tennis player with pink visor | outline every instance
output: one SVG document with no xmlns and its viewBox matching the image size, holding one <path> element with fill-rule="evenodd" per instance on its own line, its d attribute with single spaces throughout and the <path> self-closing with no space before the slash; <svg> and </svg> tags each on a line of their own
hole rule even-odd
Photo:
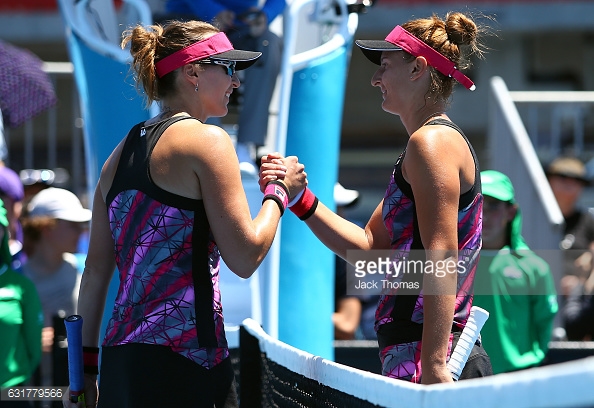
<svg viewBox="0 0 594 408">
<path fill-rule="evenodd" d="M 324 243 L 339 256 L 355 266 L 360 259 L 360 251 L 377 251 L 378 257 L 389 252 L 395 261 L 412 260 L 423 265 L 422 270 L 436 273 L 386 273 L 377 279 L 378 291 L 367 291 L 369 295 L 381 295 L 375 317 L 383 374 L 390 377 L 418 383 L 428 384 L 453 381 L 447 366 L 452 350 L 469 318 L 473 295 L 473 281 L 481 246 L 482 216 L 482 199 L 478 159 L 473 148 L 461 129 L 447 117 L 446 110 L 456 80 L 469 89 L 474 89 L 474 83 L 460 71 L 468 67 L 465 51 L 481 55 L 478 40 L 479 27 L 469 16 L 454 11 L 442 19 L 436 16 L 412 20 L 396 28 L 383 40 L 356 40 L 357 45 L 368 59 L 379 66 L 370 83 L 381 90 L 383 110 L 399 116 L 410 137 L 404 151 L 395 154 L 395 163 L 383 200 L 379 203 L 365 227 L 361 228 L 337 215 L 317 199 L 308 187 L 291 208 Z M 492 373 L 489 359 L 481 346 L 476 343 L 459 379 L 483 376 Z M 262 189 L 269 177 L 279 177 L 271 163 L 277 156 L 269 155 L 263 158 L 260 179 Z M 357 280 L 355 268 L 347 271 L 347 291 L 356 289 Z M 460 274 L 456 268 L 443 270 L 444 265 L 458 265 Z"/>
<path fill-rule="evenodd" d="M 396 162 L 383 202 L 379 208 L 389 240 L 389 247 L 405 258 L 421 258 L 431 266 L 450 259 L 463 266 L 464 273 L 430 274 L 403 277 L 403 282 L 417 283 L 420 290 L 409 293 L 385 293 L 381 298 L 375 316 L 383 375 L 426 384 L 453 381 L 445 366 L 471 311 L 473 282 L 481 246 L 482 199 L 478 160 L 473 148 L 461 129 L 448 118 L 445 112 L 455 81 L 472 91 L 476 85 L 460 70 L 469 66 L 463 51 L 467 50 L 481 57 L 478 39 L 479 28 L 471 18 L 461 13 L 448 13 L 443 20 L 434 15 L 430 18 L 413 20 L 394 28 L 383 41 L 357 39 L 356 44 L 370 61 L 380 66 L 372 79 L 372 85 L 382 89 L 384 110 L 399 115 L 410 136 L 407 146 Z M 460 379 L 492 375 L 489 357 L 477 342 Z"/>
<path fill-rule="evenodd" d="M 287 172 L 287 177 L 268 186 L 259 212 L 253 220 L 242 183 L 238 159 L 231 138 L 222 128 L 204 123 L 209 117 L 226 115 L 230 95 L 240 84 L 234 70 L 249 68 L 262 53 L 234 49 L 226 35 L 210 24 L 198 21 L 170 21 L 166 25 L 136 26 L 125 32 L 122 46 L 129 44 L 135 76 L 149 103 L 158 101 L 162 113 L 133 127 L 104 164 L 94 197 L 89 249 L 79 295 L 78 312 L 83 318 L 82 339 L 85 379 L 84 394 L 87 407 L 115 408 L 156 407 L 238 407 L 238 400 L 225 332 L 219 278 L 221 256 L 232 272 L 243 278 L 251 276 L 268 253 L 287 202 L 306 187 L 306 174 L 295 156 L 274 162 Z M 105 333 L 99 333 L 107 291 L 115 269 L 119 274 L 119 287 Z M 81 407 L 84 402 L 63 401 L 66 407 Z M 99 343 L 101 347 L 101 367 L 98 371 Z"/>
</svg>

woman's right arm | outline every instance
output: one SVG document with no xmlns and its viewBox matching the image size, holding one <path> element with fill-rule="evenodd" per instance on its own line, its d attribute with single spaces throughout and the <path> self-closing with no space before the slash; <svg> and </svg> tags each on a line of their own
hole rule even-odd
<svg viewBox="0 0 594 408">
<path fill-rule="evenodd" d="M 356 250 L 389 249 L 391 242 L 388 232 L 383 222 L 382 210 L 383 200 L 378 204 L 364 229 L 335 213 L 319 201 L 315 212 L 304 221 L 320 241 L 337 255 L 346 260 L 348 250 Z M 272 164 L 272 160 L 278 160 L 281 156 L 276 153 L 263 156 L 260 177 L 260 186 L 271 180 L 283 177 L 283 173 Z"/>
<path fill-rule="evenodd" d="M 383 199 L 375 209 L 366 226 L 362 228 L 332 211 L 321 202 L 319 202 L 315 211 L 305 222 L 314 235 L 335 254 L 346 260 L 348 250 L 361 250 L 368 251 L 374 249 L 389 249 L 391 241 L 388 231 L 384 225 L 382 211 Z M 272 162 L 282 157 L 277 153 L 272 153 L 263 157 L 260 173 L 260 189 L 270 180 L 282 179 L 284 175 Z"/>
<path fill-rule="evenodd" d="M 93 203 L 91 228 L 90 233 L 89 248 L 82 277 L 78 300 L 78 312 L 84 319 L 82 342 L 84 346 L 97 347 L 100 335 L 100 325 L 102 320 L 108 288 L 115 269 L 114 245 L 110 229 L 106 206 L 102 196 L 99 184 L 95 191 Z"/>
<path fill-rule="evenodd" d="M 390 249 L 390 240 L 388 232 L 383 223 L 382 211 L 383 201 L 378 204 L 364 229 L 338 215 L 320 202 L 314 213 L 305 222 L 310 229 L 320 241 L 336 254 L 347 261 L 347 251 L 352 250 Z"/>
<path fill-rule="evenodd" d="M 105 199 L 111 185 L 124 142 L 122 141 L 106 161 L 102 169 L 101 174 L 94 193 L 88 251 L 79 291 L 77 313 L 84 317 L 82 346 L 97 347 L 100 336 L 100 326 L 102 321 L 108 288 L 116 267 L 114 252 L 114 243 L 111 232 Z"/>
<path fill-rule="evenodd" d="M 207 129 L 202 128 L 198 139 L 200 143 L 193 144 L 192 149 L 194 168 L 200 184 L 201 193 L 209 223 L 221 255 L 229 269 L 239 276 L 245 278 L 250 277 L 265 257 L 272 244 L 281 215 L 279 207 L 274 200 L 265 200 L 256 217 L 252 219 L 242 182 L 239 164 L 233 145 L 228 135 L 220 128 L 212 126 Z M 290 196 L 294 196 L 306 186 L 307 182 L 303 164 L 299 164 L 296 157 L 289 157 L 284 160 L 284 165 L 277 164 L 277 168 L 286 168 L 286 176 L 284 181 L 288 188 Z"/>
</svg>

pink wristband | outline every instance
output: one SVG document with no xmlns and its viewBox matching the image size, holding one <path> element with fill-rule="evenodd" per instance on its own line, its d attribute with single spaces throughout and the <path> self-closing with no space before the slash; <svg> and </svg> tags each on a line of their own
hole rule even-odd
<svg viewBox="0 0 594 408">
<path fill-rule="evenodd" d="M 310 189 L 306 187 L 300 199 L 294 204 L 290 208 L 291 211 L 304 221 L 310 217 L 314 213 L 317 208 L 318 202 L 318 198 L 312 193 Z"/>
<path fill-rule="evenodd" d="M 283 183 L 277 180 L 272 181 L 268 182 L 265 188 L 264 195 L 262 202 L 263 204 L 266 200 L 270 199 L 274 200 L 278 205 L 281 212 L 281 216 L 283 215 L 284 211 L 288 205 L 288 201 L 289 195 L 287 188 Z"/>
</svg>

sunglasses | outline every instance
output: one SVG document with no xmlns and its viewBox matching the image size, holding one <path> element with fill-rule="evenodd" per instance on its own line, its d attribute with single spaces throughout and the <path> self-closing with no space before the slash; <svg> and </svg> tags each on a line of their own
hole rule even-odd
<svg viewBox="0 0 594 408">
<path fill-rule="evenodd" d="M 236 62 L 234 61 L 223 60 L 209 59 L 206 59 L 198 61 L 195 63 L 204 64 L 217 65 L 225 67 L 227 75 L 231 76 L 232 77 L 236 71 Z"/>
</svg>

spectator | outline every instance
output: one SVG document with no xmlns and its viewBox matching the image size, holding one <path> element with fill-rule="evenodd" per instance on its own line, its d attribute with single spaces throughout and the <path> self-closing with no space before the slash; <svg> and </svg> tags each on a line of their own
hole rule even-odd
<svg viewBox="0 0 594 408">
<path fill-rule="evenodd" d="M 41 191 L 32 198 L 22 219 L 24 235 L 24 249 L 28 260 L 22 267 L 22 272 L 34 282 L 40 297 L 44 315 L 43 343 L 44 359 L 42 366 L 42 378 L 45 386 L 51 375 L 50 354 L 54 340 L 53 317 L 62 311 L 67 315 L 75 314 L 80 281 L 80 275 L 78 271 L 77 259 L 73 254 L 77 249 L 79 237 L 91 218 L 91 211 L 84 208 L 76 195 L 65 189 L 51 187 Z"/>
<path fill-rule="evenodd" d="M 243 74 L 241 91 L 243 96 L 239 116 L 236 151 L 240 162 L 240 168 L 248 173 L 257 174 L 255 164 L 257 148 L 264 145 L 268 129 L 269 107 L 280 69 L 282 50 L 282 40 L 269 29 L 269 25 L 286 7 L 286 0 L 266 0 L 260 8 L 257 0 L 167 0 L 166 11 L 169 16 L 182 19 L 198 19 L 213 23 L 222 31 L 226 33 L 235 48 L 245 49 L 262 52 L 262 55 L 252 67 Z"/>
<path fill-rule="evenodd" d="M 594 272 L 591 272 L 587 280 L 574 286 L 568 295 L 562 311 L 563 322 L 567 340 L 572 341 L 592 341 L 594 338 Z"/>
<path fill-rule="evenodd" d="M 514 198 L 514 188 L 509 178 L 500 172 L 489 170 L 481 172 L 482 191 L 484 196 L 483 213 L 483 247 L 475 280 L 475 295 L 473 304 L 490 311 L 490 316 L 481 332 L 483 345 L 490 357 L 494 374 L 508 372 L 538 366 L 543 360 L 546 354 L 552 331 L 553 320 L 558 309 L 554 280 L 548 264 L 529 249 L 521 234 L 522 224 L 520 209 Z"/>
<path fill-rule="evenodd" d="M 561 282 L 561 294 L 565 296 L 569 295 L 577 285 L 583 284 L 593 269 L 591 251 L 594 247 L 594 215 L 591 210 L 579 207 L 578 202 L 583 192 L 584 188 L 590 184 L 584 164 L 576 157 L 563 156 L 556 159 L 547 166 L 545 171 L 552 190 L 565 220 L 564 235 L 560 244 L 560 248 L 565 251 L 565 265 Z"/>
<path fill-rule="evenodd" d="M 0 388 L 26 385 L 39 363 L 41 356 L 41 334 L 43 319 L 40 301 L 34 285 L 29 279 L 14 271 L 11 266 L 12 259 L 9 248 L 8 225 L 7 212 L 0 200 Z M 24 407 L 31 406 L 27 403 L 0 401 L 0 407 Z"/>
</svg>

